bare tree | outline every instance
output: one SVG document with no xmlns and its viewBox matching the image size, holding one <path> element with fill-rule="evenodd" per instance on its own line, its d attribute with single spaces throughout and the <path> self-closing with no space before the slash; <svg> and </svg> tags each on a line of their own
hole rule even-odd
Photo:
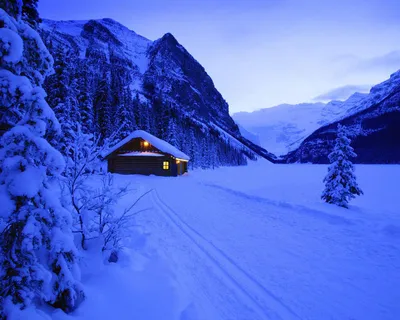
<svg viewBox="0 0 400 320">
<path fill-rule="evenodd" d="M 116 252 L 122 247 L 122 241 L 127 235 L 127 231 L 133 223 L 133 217 L 144 210 L 134 212 L 135 206 L 149 191 L 141 195 L 127 208 L 121 213 L 116 212 L 115 208 L 119 200 L 126 195 L 133 192 L 134 190 L 129 189 L 129 185 L 119 186 L 115 186 L 113 175 L 108 173 L 103 172 L 102 154 L 108 149 L 110 145 L 109 141 L 114 141 L 113 136 L 100 145 L 100 139 L 95 137 L 91 134 L 83 133 L 80 126 L 78 125 L 76 131 L 71 132 L 72 142 L 66 149 L 66 160 L 67 164 L 65 174 L 61 182 L 63 193 L 64 205 L 71 208 L 73 212 L 75 233 L 80 233 L 81 237 L 81 246 L 83 250 L 87 249 L 87 240 L 102 239 L 102 252 L 107 250 Z M 100 178 L 101 184 L 97 183 Z"/>
</svg>

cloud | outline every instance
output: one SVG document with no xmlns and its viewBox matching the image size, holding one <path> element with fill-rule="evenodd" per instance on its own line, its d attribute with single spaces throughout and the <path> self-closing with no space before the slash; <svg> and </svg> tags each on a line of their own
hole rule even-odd
<svg viewBox="0 0 400 320">
<path fill-rule="evenodd" d="M 355 71 L 362 71 L 360 72 L 367 71 L 384 70 L 388 70 L 392 73 L 400 69 L 400 50 L 395 50 L 383 55 L 374 57 L 373 58 L 361 60 L 356 63 L 354 67 Z"/>
<path fill-rule="evenodd" d="M 345 100 L 350 97 L 350 96 L 356 92 L 365 93 L 369 92 L 369 91 L 372 86 L 370 85 L 347 85 L 345 86 L 339 87 L 331 90 L 318 96 L 313 99 L 315 101 L 322 101 L 341 100 Z"/>
<path fill-rule="evenodd" d="M 377 56 L 365 59 L 353 54 L 344 54 L 336 56 L 330 60 L 330 63 L 334 64 L 335 68 L 339 68 L 346 72 L 345 74 L 357 73 L 361 74 L 381 72 L 385 73 L 390 74 L 400 69 L 400 50 L 394 50 L 382 55 Z"/>
<path fill-rule="evenodd" d="M 334 80 L 338 80 L 343 83 L 360 83 L 364 82 L 376 84 L 388 78 L 390 74 L 394 73 L 400 69 L 400 50 L 394 50 L 378 56 L 374 56 L 370 58 L 362 58 L 359 56 L 352 54 L 346 54 L 338 55 L 330 59 L 329 63 L 335 71 L 331 74 Z"/>
</svg>

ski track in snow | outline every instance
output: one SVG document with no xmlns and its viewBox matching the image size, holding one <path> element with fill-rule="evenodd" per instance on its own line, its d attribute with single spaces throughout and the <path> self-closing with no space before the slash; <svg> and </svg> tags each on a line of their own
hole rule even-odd
<svg viewBox="0 0 400 320">
<path fill-rule="evenodd" d="M 266 319 L 302 319 L 293 310 L 244 270 L 232 259 L 182 219 L 179 214 L 169 207 L 159 196 L 155 188 L 152 193 L 153 204 L 167 217 L 169 221 L 183 233 L 221 272 L 227 281 L 238 290 L 261 316 Z"/>
<path fill-rule="evenodd" d="M 150 247 L 156 250 L 170 265 L 177 291 L 183 293 L 177 312 L 180 320 L 203 320 L 310 319 L 399 320 L 398 292 L 400 257 L 398 244 L 400 225 L 395 206 L 391 204 L 397 193 L 394 188 L 381 189 L 383 185 L 392 186 L 396 184 L 397 167 L 358 167 L 360 182 L 368 196 L 355 200 L 349 211 L 321 203 L 319 190 L 325 167 L 293 166 L 265 166 L 261 172 L 257 166 L 245 168 L 225 168 L 213 171 L 196 171 L 187 176 L 175 178 L 118 176 L 121 182 L 134 181 L 144 190 L 154 189 L 146 196 L 154 209 L 138 218 L 138 222 L 149 236 Z M 303 177 L 312 174 L 308 180 Z"/>
<path fill-rule="evenodd" d="M 343 217 L 328 214 L 328 213 L 305 207 L 301 205 L 296 205 L 281 201 L 277 201 L 262 197 L 252 195 L 225 187 L 219 185 L 207 183 L 203 183 L 203 185 L 209 187 L 221 190 L 231 194 L 235 196 L 258 202 L 264 204 L 286 209 L 290 209 L 292 214 L 294 212 L 309 215 L 315 218 L 320 219 L 332 224 L 337 224 L 350 225 L 354 223 L 352 221 Z"/>
</svg>

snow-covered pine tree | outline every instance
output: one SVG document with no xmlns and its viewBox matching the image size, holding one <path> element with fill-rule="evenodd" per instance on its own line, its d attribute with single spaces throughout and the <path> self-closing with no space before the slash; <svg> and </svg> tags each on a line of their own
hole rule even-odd
<svg viewBox="0 0 400 320">
<path fill-rule="evenodd" d="M 155 119 L 151 119 L 150 110 L 150 108 L 148 104 L 144 102 L 139 101 L 139 106 L 140 120 L 138 124 L 139 125 L 139 129 L 147 131 L 151 133 L 153 132 L 154 126 L 150 123 L 152 122 L 150 121 Z M 140 126 L 139 124 L 140 122 Z"/>
<path fill-rule="evenodd" d="M 48 96 L 48 100 L 51 101 L 53 109 L 61 125 L 62 133 L 58 148 L 63 154 L 71 139 L 71 131 L 75 130 L 76 123 L 80 121 L 80 111 L 78 99 L 79 92 L 78 87 L 78 80 L 75 74 L 75 67 L 72 67 L 77 64 L 76 54 L 70 50 L 65 49 L 59 45 L 54 50 L 54 73 L 46 83 L 44 88 L 49 92 Z"/>
<path fill-rule="evenodd" d="M 189 164 L 191 167 L 192 170 L 198 161 L 196 145 L 196 139 L 193 128 L 189 132 L 188 138 L 187 141 L 187 151 L 186 152 L 189 156 L 191 160 L 189 163 Z"/>
<path fill-rule="evenodd" d="M 115 118 L 116 123 L 115 123 L 114 127 L 119 129 L 119 133 L 118 138 L 120 140 L 126 137 L 135 130 L 138 128 L 135 121 L 135 116 L 133 108 L 134 107 L 134 103 L 132 98 L 131 93 L 129 88 L 124 88 L 121 101 L 118 108 Z"/>
<path fill-rule="evenodd" d="M 86 63 L 79 62 L 79 70 L 84 75 L 80 75 L 78 79 L 79 94 L 78 95 L 78 102 L 80 109 L 80 114 L 82 130 L 85 133 L 95 133 L 95 123 L 93 107 L 93 95 L 92 93 L 94 85 L 93 86 L 94 81 L 93 74 L 89 73 L 88 70 L 89 69 Z"/>
<path fill-rule="evenodd" d="M 168 120 L 168 125 L 166 133 L 167 137 L 166 136 L 166 141 L 174 146 L 178 146 L 178 133 L 176 124 L 176 120 L 174 117 L 170 117 Z"/>
<path fill-rule="evenodd" d="M 111 73 L 106 69 L 101 76 L 100 80 L 97 85 L 94 98 L 94 103 L 95 117 L 99 132 L 102 138 L 109 137 L 113 132 L 113 115 L 112 111 L 113 107 L 112 102 L 113 99 L 111 89 Z"/>
<path fill-rule="evenodd" d="M 20 17 L 29 25 L 33 28 L 36 29 L 38 25 L 41 21 L 37 10 L 37 6 L 38 0 L 0 0 L 0 8 L 4 10 L 11 16 L 15 18 Z"/>
<path fill-rule="evenodd" d="M 37 29 L 39 24 L 41 20 L 39 16 L 37 8 L 38 4 L 38 0 L 21 0 L 19 1 L 23 3 L 22 8 L 22 19 L 32 27 L 32 28 Z"/>
<path fill-rule="evenodd" d="M 329 155 L 329 159 L 331 163 L 328 169 L 328 173 L 324 180 L 325 184 L 325 190 L 323 191 L 322 198 L 325 202 L 337 205 L 348 209 L 348 202 L 357 195 L 362 195 L 363 193 L 356 181 L 356 177 L 354 173 L 354 167 L 350 159 L 357 156 L 356 155 L 353 149 L 350 145 L 351 141 L 348 137 L 347 127 L 338 124 L 337 133 L 337 137 L 333 151 Z"/>
<path fill-rule="evenodd" d="M 61 155 L 46 139 L 47 133 L 59 131 L 59 124 L 52 110 L 45 101 L 46 94 L 41 86 L 45 77 L 52 71 L 53 60 L 38 34 L 22 20 L 22 1 L 17 1 L 18 8 L 12 17 L 0 8 L 0 94 L 1 106 L 7 113 L 6 121 L 8 129 L 0 138 L 0 217 L 2 221 L 0 231 L 0 317 L 5 317 L 14 304 L 22 309 L 34 302 L 43 301 L 67 311 L 73 310 L 84 296 L 79 281 L 79 269 L 76 259 L 77 253 L 71 229 L 71 216 L 60 203 L 55 180 L 63 170 L 64 162 Z"/>
</svg>

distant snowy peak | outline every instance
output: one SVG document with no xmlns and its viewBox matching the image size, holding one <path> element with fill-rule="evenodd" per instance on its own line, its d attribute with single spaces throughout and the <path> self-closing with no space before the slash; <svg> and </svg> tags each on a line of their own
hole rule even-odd
<svg viewBox="0 0 400 320">
<path fill-rule="evenodd" d="M 233 115 L 234 120 L 248 131 L 252 132 L 258 136 L 261 146 L 273 153 L 277 155 L 284 155 L 290 150 L 295 149 L 302 141 L 325 121 L 325 117 L 329 117 L 333 111 L 329 109 L 333 106 L 331 104 L 329 108 L 324 103 L 302 103 L 304 104 L 294 105 L 285 104 L 252 112 L 241 112 Z"/>
<path fill-rule="evenodd" d="M 320 110 L 326 105 L 323 103 L 303 103 L 297 105 L 283 104 L 270 108 L 266 108 L 254 111 L 255 112 L 239 112 L 234 114 L 233 117 L 237 122 L 246 128 L 249 127 L 258 127 L 275 123 L 302 120 L 298 118 L 299 114 L 299 110 L 308 114 L 320 113 Z M 303 119 L 306 120 L 304 116 Z"/>
<path fill-rule="evenodd" d="M 339 124 L 345 125 L 351 134 L 352 141 L 352 145 L 358 155 L 355 161 L 359 163 L 400 163 L 400 71 L 397 71 L 387 80 L 373 87 L 369 94 L 352 97 L 346 103 L 347 112 L 336 117 L 335 120 L 319 128 L 306 138 L 297 149 L 290 153 L 284 158 L 289 162 L 302 162 L 327 163 L 329 154 L 332 150 L 336 136 L 337 126 Z"/>
<path fill-rule="evenodd" d="M 363 99 L 362 99 L 356 103 L 354 103 L 352 107 L 348 109 L 346 116 L 349 116 L 366 109 L 377 103 L 383 101 L 396 87 L 400 86 L 400 69 L 398 71 L 392 74 L 389 79 L 379 84 L 372 87 L 369 94 L 365 94 Z M 350 96 L 349 100 L 352 98 Z"/>
<path fill-rule="evenodd" d="M 295 105 L 283 104 L 275 107 L 258 110 L 250 113 L 246 112 L 237 113 L 233 115 L 234 120 L 246 129 L 255 133 L 260 137 L 261 146 L 278 155 L 283 155 L 298 148 L 303 141 L 316 130 L 321 127 L 346 118 L 352 115 L 367 109 L 387 98 L 396 87 L 400 86 L 400 70 L 391 75 L 389 79 L 371 88 L 370 93 L 353 93 L 347 100 L 343 101 L 334 100 L 328 103 L 304 103 Z"/>
<path fill-rule="evenodd" d="M 313 99 L 315 101 L 328 102 L 334 100 L 338 100 L 342 101 L 347 100 L 350 96 L 354 94 L 354 92 L 368 93 L 371 89 L 371 85 L 347 85 L 333 89 L 318 96 Z"/>
<path fill-rule="evenodd" d="M 91 33 L 96 35 L 98 39 L 110 40 L 109 36 L 116 38 L 120 41 L 123 40 L 130 40 L 134 38 L 145 43 L 151 43 L 152 41 L 136 33 L 113 19 L 107 18 L 102 19 L 90 20 L 71 20 L 59 21 L 43 19 L 41 27 L 43 29 L 73 36 L 82 36 L 83 31 Z"/>
<path fill-rule="evenodd" d="M 52 32 L 65 34 L 73 36 L 80 36 L 84 25 L 90 21 L 88 20 L 75 20 L 57 21 L 45 19 L 42 20 L 41 28 L 48 31 Z"/>
<path fill-rule="evenodd" d="M 357 93 L 352 94 L 348 99 L 344 101 L 334 100 L 326 104 L 322 111 L 322 117 L 327 120 L 324 122 L 326 123 L 333 121 L 337 118 L 339 118 L 347 115 L 349 111 L 357 105 L 361 103 L 364 99 L 368 97 L 369 94 L 356 92 Z"/>
<path fill-rule="evenodd" d="M 119 56 L 120 54 L 121 58 L 130 60 L 140 73 L 144 73 L 147 69 L 148 62 L 146 56 L 147 48 L 153 42 L 137 34 L 114 20 L 106 18 L 107 19 L 75 21 L 62 21 L 44 20 L 40 27 L 45 31 L 50 32 L 52 37 L 67 47 L 70 46 L 75 50 L 79 51 L 82 58 L 86 57 L 96 51 L 102 55 L 110 56 L 110 50 L 112 50 L 114 55 Z"/>
</svg>

